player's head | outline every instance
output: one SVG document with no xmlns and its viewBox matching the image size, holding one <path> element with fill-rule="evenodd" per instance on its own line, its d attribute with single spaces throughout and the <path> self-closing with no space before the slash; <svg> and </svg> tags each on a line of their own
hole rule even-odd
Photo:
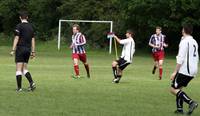
<svg viewBox="0 0 200 116">
<path fill-rule="evenodd" d="M 193 26 L 190 24 L 184 24 L 182 30 L 182 35 L 191 35 L 193 32 Z"/>
<path fill-rule="evenodd" d="M 73 34 L 78 33 L 80 30 L 80 26 L 78 24 L 74 24 L 72 27 Z"/>
<path fill-rule="evenodd" d="M 126 32 L 126 37 L 128 38 L 133 36 L 133 34 L 134 34 L 132 30 L 128 29 Z"/>
<path fill-rule="evenodd" d="M 24 11 L 20 11 L 22 12 L 19 12 L 19 18 L 22 20 L 27 20 L 28 18 L 28 12 Z"/>
<path fill-rule="evenodd" d="M 163 29 L 159 26 L 157 26 L 156 29 L 156 33 L 157 35 L 161 34 L 162 30 Z"/>
</svg>

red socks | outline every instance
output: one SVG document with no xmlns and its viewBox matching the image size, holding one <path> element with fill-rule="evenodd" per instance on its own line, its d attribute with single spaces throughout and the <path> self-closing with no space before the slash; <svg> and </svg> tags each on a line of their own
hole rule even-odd
<svg viewBox="0 0 200 116">
<path fill-rule="evenodd" d="M 76 76 L 79 76 L 79 66 L 78 65 L 74 65 L 74 70 L 76 74 Z"/>
<path fill-rule="evenodd" d="M 161 80 L 162 78 L 163 69 L 161 68 L 159 68 L 159 76 Z"/>
</svg>

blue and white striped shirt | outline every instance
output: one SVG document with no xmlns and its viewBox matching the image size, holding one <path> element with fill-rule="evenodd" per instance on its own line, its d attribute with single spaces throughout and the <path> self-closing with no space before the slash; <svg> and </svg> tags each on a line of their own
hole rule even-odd
<svg viewBox="0 0 200 116">
<path fill-rule="evenodd" d="M 155 52 L 161 51 L 164 51 L 164 46 L 166 39 L 165 41 L 166 37 L 166 36 L 162 34 L 156 35 L 158 34 L 153 34 L 150 39 L 149 42 L 149 44 L 152 44 L 156 46 L 159 46 L 159 48 L 153 48 L 152 50 L 153 54 Z"/>
<path fill-rule="evenodd" d="M 84 35 L 81 33 L 79 32 L 73 35 L 72 36 L 72 43 L 73 47 L 72 49 L 73 51 L 72 50 L 73 53 L 82 54 L 86 53 L 84 46 L 86 44 L 86 40 Z"/>
</svg>

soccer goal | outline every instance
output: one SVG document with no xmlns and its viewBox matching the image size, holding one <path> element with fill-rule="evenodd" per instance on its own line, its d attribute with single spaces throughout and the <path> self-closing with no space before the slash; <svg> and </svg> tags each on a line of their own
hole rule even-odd
<svg viewBox="0 0 200 116">
<path fill-rule="evenodd" d="M 60 47 L 61 43 L 60 45 L 61 41 L 61 32 L 62 30 L 61 29 L 62 23 L 70 23 L 68 22 L 73 23 L 82 23 L 80 22 L 87 23 L 102 23 L 106 24 L 104 23 L 110 24 L 110 30 L 109 30 L 111 34 L 113 31 L 113 21 L 103 21 L 89 20 L 66 20 L 60 19 L 59 21 L 58 36 L 58 50 L 60 50 Z M 109 52 L 111 55 L 112 49 L 112 36 L 110 36 L 109 39 L 110 40 L 109 43 Z"/>
</svg>

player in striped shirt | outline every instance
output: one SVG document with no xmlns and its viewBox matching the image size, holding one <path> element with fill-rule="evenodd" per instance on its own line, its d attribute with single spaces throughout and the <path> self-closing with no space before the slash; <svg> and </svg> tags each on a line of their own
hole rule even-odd
<svg viewBox="0 0 200 116">
<path fill-rule="evenodd" d="M 156 34 L 153 34 L 150 39 L 149 42 L 149 46 L 152 47 L 152 55 L 154 59 L 155 63 L 152 71 L 152 74 L 155 74 L 156 69 L 159 68 L 159 77 L 160 81 L 162 79 L 162 75 L 163 69 L 162 67 L 164 59 L 164 47 L 168 47 L 168 44 L 166 42 L 166 36 L 161 33 L 162 32 L 162 28 L 160 27 L 156 27 Z"/>
<path fill-rule="evenodd" d="M 189 115 L 192 114 L 193 111 L 196 107 L 197 109 L 198 104 L 189 97 L 182 89 L 182 88 L 187 86 L 190 81 L 195 77 L 198 71 L 198 64 L 199 60 L 198 49 L 198 45 L 196 41 L 191 35 L 193 30 L 193 27 L 190 25 L 184 25 L 182 31 L 182 37 L 179 45 L 179 49 L 177 57 L 176 56 L 177 62 L 176 67 L 174 71 L 171 76 L 172 83 L 171 86 L 171 93 L 176 96 L 177 111 L 176 109 L 175 113 L 178 114 L 183 114 L 183 102 L 186 102 L 189 106 L 189 110 L 187 114 Z"/>
<path fill-rule="evenodd" d="M 87 62 L 86 52 L 84 46 L 86 43 L 86 39 L 84 35 L 80 32 L 80 26 L 78 24 L 74 24 L 72 28 L 73 33 L 72 38 L 72 42 L 70 47 L 72 50 L 72 57 L 74 65 L 74 69 L 76 76 L 75 74 L 75 78 L 79 78 L 80 77 L 79 70 L 79 60 L 82 61 L 85 67 L 87 73 L 87 77 L 90 78 L 89 65 Z"/>
</svg>

